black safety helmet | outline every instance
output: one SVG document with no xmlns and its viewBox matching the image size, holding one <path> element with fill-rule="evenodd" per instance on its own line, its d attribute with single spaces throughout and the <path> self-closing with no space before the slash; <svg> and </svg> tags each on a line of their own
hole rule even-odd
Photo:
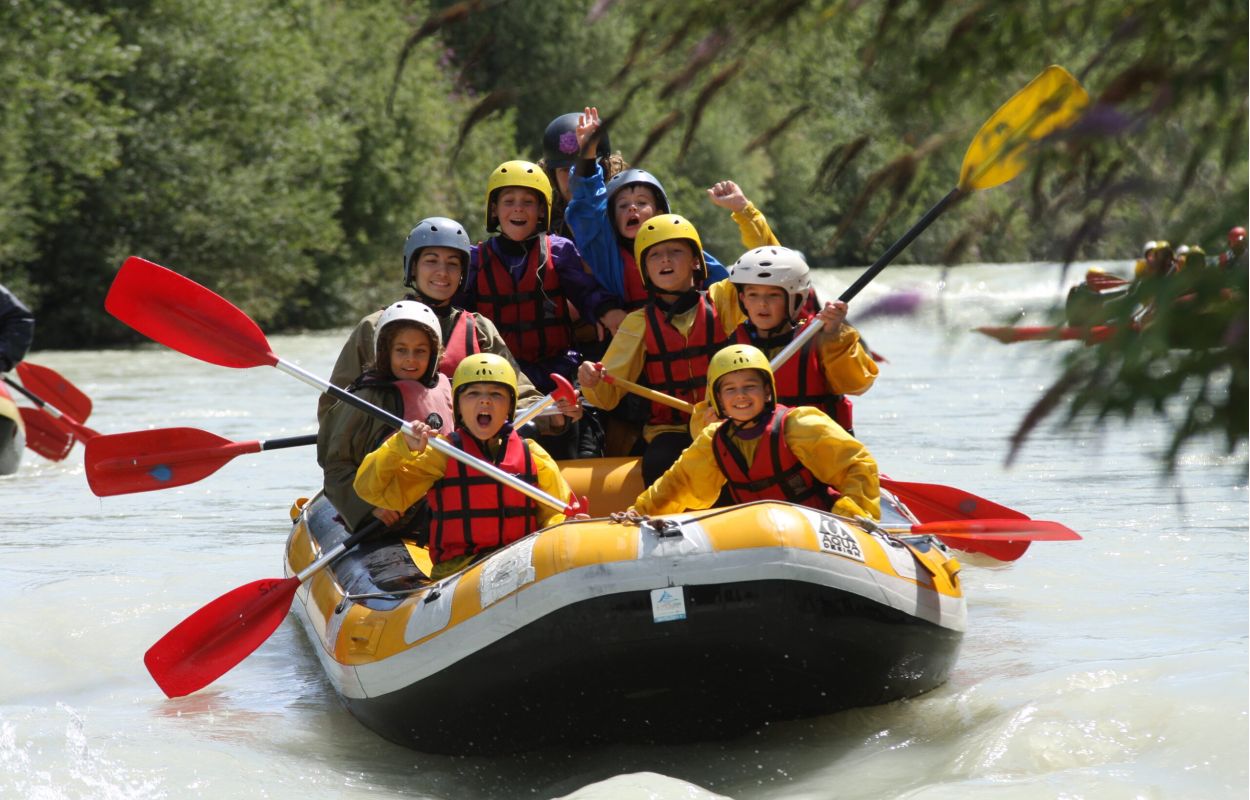
<svg viewBox="0 0 1250 800">
<path fill-rule="evenodd" d="M 543 148 L 545 165 L 550 169 L 567 168 L 573 166 L 579 155 L 576 130 L 580 114 L 576 112 L 559 115 L 549 123 L 543 135 Z M 609 138 L 607 132 L 601 128 L 599 134 L 595 158 L 607 157 L 611 152 Z"/>
</svg>

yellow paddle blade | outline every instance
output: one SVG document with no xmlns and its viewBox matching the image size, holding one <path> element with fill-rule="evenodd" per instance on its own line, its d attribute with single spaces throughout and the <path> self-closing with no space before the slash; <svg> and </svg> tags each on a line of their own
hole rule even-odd
<svg viewBox="0 0 1250 800">
<path fill-rule="evenodd" d="M 1067 70 L 1052 64 L 1000 107 L 976 134 L 965 155 L 961 170 L 958 188 L 964 191 L 979 190 L 997 186 L 1016 177 L 1027 165 L 1027 154 L 1032 142 L 1071 125 L 1080 117 L 1090 100 L 1087 92 Z"/>
</svg>

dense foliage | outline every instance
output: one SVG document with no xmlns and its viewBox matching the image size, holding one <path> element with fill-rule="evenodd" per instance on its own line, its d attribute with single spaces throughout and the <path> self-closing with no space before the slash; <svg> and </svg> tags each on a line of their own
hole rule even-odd
<svg viewBox="0 0 1250 800">
<path fill-rule="evenodd" d="M 40 320 L 36 346 L 96 346 L 135 338 L 101 310 L 115 268 L 132 252 L 166 264 L 226 293 L 268 330 L 344 324 L 397 292 L 402 239 L 415 220 L 434 213 L 458 217 L 480 236 L 484 180 L 492 166 L 514 156 L 537 158 L 541 130 L 554 115 L 594 104 L 606 115 L 615 150 L 661 176 L 678 210 L 693 218 L 723 261 L 737 256 L 737 235 L 725 214 L 705 200 L 704 187 L 731 177 L 765 210 L 779 236 L 818 265 L 868 263 L 954 185 L 968 137 L 995 107 L 1049 62 L 1067 65 L 1096 99 L 1084 121 L 1009 189 L 975 194 L 936 222 L 900 259 L 929 263 L 1135 257 L 1146 239 L 1164 238 L 1218 248 L 1226 229 L 1247 219 L 1247 7 L 1241 0 L 1100 2 L 1096 0 L 776 0 L 759 3 L 588 0 L 328 3 L 311 0 L 135 0 L 114 5 L 82 0 L 11 0 L 0 7 L 0 280 L 34 305 Z M 1232 446 L 1245 439 L 1245 358 L 1244 292 L 1221 319 L 1241 329 L 1240 350 L 1225 349 L 1217 367 L 1200 357 L 1229 339 L 1226 329 L 1194 344 L 1192 360 L 1121 342 L 1077 353 L 1077 363 L 1037 413 L 1053 410 L 1064 395 L 1105 415 L 1150 408 L 1161 384 L 1188 398 L 1205 369 L 1223 374 L 1201 393 L 1216 427 L 1225 422 Z"/>
</svg>

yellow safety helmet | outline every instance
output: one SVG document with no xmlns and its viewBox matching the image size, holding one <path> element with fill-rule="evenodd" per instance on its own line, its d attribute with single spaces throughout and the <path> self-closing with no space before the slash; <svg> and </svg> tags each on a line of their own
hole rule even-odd
<svg viewBox="0 0 1250 800">
<path fill-rule="evenodd" d="M 518 388 L 516 373 L 511 365 L 505 358 L 493 353 L 479 353 L 465 357 L 455 369 L 452 380 L 453 408 L 458 417 L 458 397 L 462 388 L 470 384 L 481 383 L 495 383 L 504 385 L 511 391 L 512 409 L 509 414 L 510 419 L 514 414 L 517 400 Z"/>
<path fill-rule="evenodd" d="M 716 384 L 723 377 L 732 372 L 749 369 L 763 371 L 767 376 L 767 382 L 771 389 L 773 399 L 765 406 L 770 410 L 777 400 L 777 387 L 771 366 L 765 354 L 754 346 L 742 344 L 732 344 L 720 350 L 710 359 L 707 372 L 707 403 L 721 417 L 725 416 L 717 404 L 716 393 Z"/>
<path fill-rule="evenodd" d="M 674 240 L 684 240 L 693 244 L 696 264 L 695 271 L 695 286 L 700 288 L 707 277 L 707 269 L 700 238 L 696 228 L 688 219 L 676 214 L 665 214 L 652 217 L 644 222 L 635 238 L 634 251 L 636 264 L 641 273 L 643 284 L 650 290 L 651 284 L 645 268 L 645 253 L 651 247 L 662 242 Z"/>
<path fill-rule="evenodd" d="M 517 160 L 512 160 L 499 165 L 491 174 L 488 180 L 486 204 L 486 231 L 496 232 L 498 220 L 492 213 L 491 206 L 499 190 L 510 187 L 526 188 L 538 192 L 545 200 L 545 215 L 539 230 L 545 231 L 549 228 L 552 216 L 552 201 L 553 195 L 550 181 L 542 168 L 532 162 Z"/>
</svg>

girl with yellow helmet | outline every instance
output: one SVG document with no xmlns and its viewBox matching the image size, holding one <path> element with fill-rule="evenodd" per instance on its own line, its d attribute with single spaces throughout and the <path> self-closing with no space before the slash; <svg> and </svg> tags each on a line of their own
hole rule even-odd
<svg viewBox="0 0 1250 800">
<path fill-rule="evenodd" d="M 457 571 L 483 555 L 539 529 L 563 522 L 566 517 L 426 445 L 438 431 L 422 420 L 412 420 L 415 436 L 397 432 L 363 460 L 354 482 L 355 491 L 367 501 L 388 509 L 408 508 L 420 500 L 427 499 L 431 513 L 429 552 L 434 566 L 431 577 L 439 579 Z M 456 369 L 452 382 L 455 429 L 446 437 L 454 446 L 528 482 L 555 497 L 570 498 L 572 493 L 551 456 L 537 443 L 521 438 L 510 426 L 516 409 L 517 377 L 509 362 L 497 355 L 486 353 L 466 357 Z"/>
<path fill-rule="evenodd" d="M 723 421 L 706 427 L 673 465 L 635 500 L 633 509 L 642 514 L 666 514 L 712 507 L 725 486 L 734 504 L 762 500 L 782 500 L 846 515 L 880 517 L 878 467 L 866 448 L 823 412 L 813 407 L 788 407 L 776 402 L 776 384 L 766 355 L 751 345 L 734 344 L 719 351 L 712 359 L 707 374 L 707 402 Z"/>
</svg>

